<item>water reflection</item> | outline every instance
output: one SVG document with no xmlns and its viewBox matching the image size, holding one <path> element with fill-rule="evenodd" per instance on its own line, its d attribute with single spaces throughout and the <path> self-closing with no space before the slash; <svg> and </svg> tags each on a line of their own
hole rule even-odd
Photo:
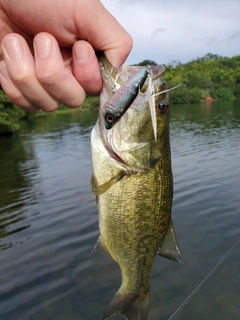
<svg viewBox="0 0 240 320">
<path fill-rule="evenodd" d="M 37 187 L 40 171 L 39 173 L 38 157 L 35 153 L 35 145 L 37 142 L 37 153 L 44 153 L 41 155 L 51 161 L 51 157 L 55 157 L 57 152 L 61 152 L 65 148 L 67 144 L 71 143 L 73 150 L 76 149 L 76 145 L 69 139 L 69 135 L 84 135 L 90 132 L 96 120 L 97 112 L 87 110 L 74 114 L 73 113 L 39 117 L 33 118 L 26 122 L 22 122 L 21 132 L 19 135 L 15 135 L 10 139 L 4 139 L 0 141 L 0 156 L 1 160 L 0 175 L 0 195 L 0 239 L 28 228 L 30 225 L 23 222 L 28 216 L 27 213 L 29 207 L 38 207 L 37 200 L 41 195 L 41 188 Z M 0 249 L 6 249 L 12 247 L 13 243 L 1 240 L 0 245 Z M 37 214 L 39 209 L 35 208 L 35 212 L 30 214 Z M 42 141 L 39 144 L 38 137 L 41 136 Z M 49 176 L 50 172 L 46 174 Z M 74 142 L 79 143 L 79 141 Z"/>
<path fill-rule="evenodd" d="M 228 102 L 213 102 L 211 106 L 204 103 L 200 104 L 180 105 L 172 105 L 171 112 L 171 121 L 172 125 L 177 124 L 175 128 L 182 129 L 189 131 L 194 131 L 195 134 L 215 134 L 215 129 L 222 129 L 222 131 L 229 129 L 239 129 L 240 127 L 239 118 L 240 120 L 240 114 L 239 101 L 230 101 Z"/>
<path fill-rule="evenodd" d="M 97 116 L 97 111 L 78 113 L 53 115 L 33 118 L 23 123 L 20 133 L 12 138 L 0 141 L 0 249 L 0 284 L 0 320 L 47 320 L 86 320 L 99 319 L 107 305 L 119 286 L 120 276 L 119 268 L 112 260 L 105 257 L 90 255 L 98 235 L 97 210 L 95 204 L 95 200 L 90 191 L 89 181 L 91 176 L 90 133 Z M 173 105 L 171 112 L 171 139 L 173 168 L 175 183 L 174 187 L 173 218 L 180 245 L 184 256 L 185 264 L 181 265 L 157 257 L 153 267 L 151 282 L 151 304 L 149 320 L 168 319 L 229 250 L 240 236 L 239 158 L 240 128 L 240 103 L 235 101 L 230 103 L 218 103 L 194 105 Z M 239 267 L 239 245 L 218 269 L 179 316 L 178 319 L 238 319 L 240 314 L 239 307 L 234 297 L 238 297 Z"/>
<path fill-rule="evenodd" d="M 34 204 L 34 200 L 31 195 L 32 184 L 30 176 L 32 176 L 37 170 L 37 163 L 35 162 L 33 149 L 31 145 L 26 148 L 23 141 L 17 136 L 14 136 L 10 139 L 4 139 L 0 141 L 0 155 L 1 160 L 0 177 L 0 223 L 0 240 L 8 236 L 26 229 L 30 226 L 28 222 L 24 221 L 27 217 L 25 210 L 26 204 Z M 6 249 L 12 246 L 14 242 L 1 240 L 0 243 L 0 249 Z M 23 241 L 22 239 L 18 241 Z"/>
</svg>

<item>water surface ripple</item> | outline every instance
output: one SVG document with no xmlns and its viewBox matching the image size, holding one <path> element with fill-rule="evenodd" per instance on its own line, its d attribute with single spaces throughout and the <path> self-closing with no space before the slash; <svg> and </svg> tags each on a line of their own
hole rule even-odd
<svg viewBox="0 0 240 320">
<path fill-rule="evenodd" d="M 88 112 L 58 115 L 54 114 L 43 117 L 36 117 L 22 124 L 20 133 L 8 139 L 0 140 L 0 316 L 0 320 L 89 320 L 100 319 L 105 308 L 120 285 L 120 272 L 118 266 L 109 258 L 90 254 L 98 236 L 97 211 L 89 183 L 91 175 L 90 133 L 96 119 L 97 113 Z M 238 242 L 240 238 L 240 196 L 239 192 L 240 170 L 239 166 L 240 150 L 240 103 L 237 101 L 220 103 L 192 105 L 173 105 L 171 111 L 171 122 L 170 126 L 174 183 L 173 220 L 185 262 L 181 265 L 159 257 L 155 259 L 150 283 L 151 287 L 151 305 L 148 320 L 167 320 L 183 304 L 184 306 L 175 318 L 183 320 L 222 319 L 236 320 L 240 318 L 239 290 L 240 246 Z M 194 291 L 211 271 L 214 270 L 204 283 Z M 185 300 L 194 292 L 189 301 Z M 225 254 L 233 247 L 229 255 Z M 119 315 L 113 319 L 122 319 Z"/>
</svg>

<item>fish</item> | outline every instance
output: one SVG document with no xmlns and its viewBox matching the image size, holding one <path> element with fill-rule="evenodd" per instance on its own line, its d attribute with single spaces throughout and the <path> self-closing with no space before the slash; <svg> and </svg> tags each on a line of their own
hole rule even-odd
<svg viewBox="0 0 240 320">
<path fill-rule="evenodd" d="M 169 120 L 170 110 L 168 89 L 164 79 L 165 67 L 160 65 L 148 67 L 134 66 L 123 66 L 121 72 L 112 66 L 104 54 L 100 53 L 98 58 L 103 80 L 103 88 L 101 92 L 98 119 L 91 133 L 91 144 L 93 175 L 91 180 L 92 190 L 95 195 L 99 214 L 99 225 L 100 235 L 93 251 L 109 255 L 117 262 L 121 270 L 122 284 L 102 316 L 102 320 L 107 319 L 113 315 L 122 314 L 126 320 L 146 320 L 148 315 L 150 294 L 149 282 L 153 263 L 156 255 L 162 256 L 174 261 L 183 262 L 182 255 L 177 241 L 171 216 L 171 212 L 173 192 L 173 181 L 169 132 Z"/>
</svg>

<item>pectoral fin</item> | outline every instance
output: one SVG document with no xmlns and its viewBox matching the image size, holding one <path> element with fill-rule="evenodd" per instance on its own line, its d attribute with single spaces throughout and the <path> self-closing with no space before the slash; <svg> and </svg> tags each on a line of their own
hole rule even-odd
<svg viewBox="0 0 240 320">
<path fill-rule="evenodd" d="M 169 227 L 169 228 L 162 244 L 159 248 L 156 253 L 157 254 L 164 257 L 177 262 L 183 263 L 183 260 L 181 252 L 178 245 L 175 233 L 173 224 L 171 219 L 171 221 Z"/>
<path fill-rule="evenodd" d="M 97 182 L 95 176 L 93 175 L 91 179 L 91 184 L 92 192 L 97 196 L 98 196 L 104 193 L 111 187 L 116 183 L 122 179 L 125 175 L 125 173 L 122 169 L 122 171 L 119 171 L 119 173 L 108 181 L 99 186 L 97 186 Z"/>
</svg>

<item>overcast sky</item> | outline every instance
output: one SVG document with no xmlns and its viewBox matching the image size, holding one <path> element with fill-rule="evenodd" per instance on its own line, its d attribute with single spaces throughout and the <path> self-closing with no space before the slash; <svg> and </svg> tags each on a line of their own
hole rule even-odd
<svg viewBox="0 0 240 320">
<path fill-rule="evenodd" d="M 240 54 L 240 0 L 100 0 L 103 4 L 131 35 L 133 37 L 134 45 L 133 49 L 127 61 L 130 64 L 138 63 L 146 59 L 152 60 L 159 64 L 166 64 L 174 60 L 184 63 L 203 56 L 208 53 L 216 54 L 229 57 Z"/>
</svg>

